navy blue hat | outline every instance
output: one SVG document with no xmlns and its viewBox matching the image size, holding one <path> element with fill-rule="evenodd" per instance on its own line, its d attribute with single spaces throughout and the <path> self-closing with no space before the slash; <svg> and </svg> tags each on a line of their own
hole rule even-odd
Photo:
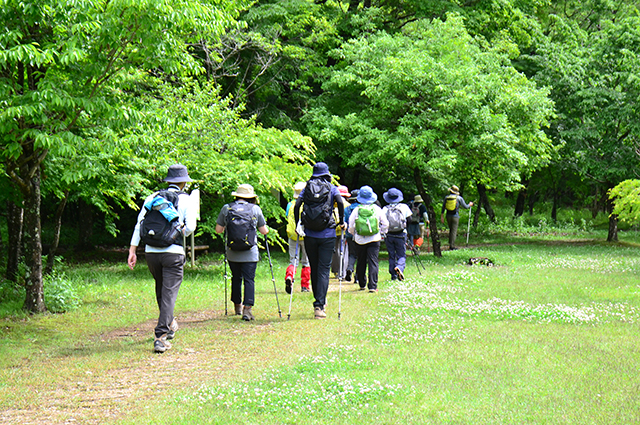
<svg viewBox="0 0 640 425">
<path fill-rule="evenodd" d="M 331 175 L 329 171 L 329 169 L 326 163 L 322 162 L 319 162 L 314 165 L 312 177 L 329 176 Z"/>
<path fill-rule="evenodd" d="M 395 188 L 390 188 L 388 191 L 383 194 L 383 199 L 388 203 L 397 203 L 402 202 L 403 198 L 403 193 L 399 190 Z"/>
<path fill-rule="evenodd" d="M 364 186 L 360 188 L 357 198 L 357 201 L 362 204 L 365 205 L 371 204 L 375 203 L 378 198 L 376 194 L 375 194 L 370 186 Z"/>
<path fill-rule="evenodd" d="M 163 180 L 166 182 L 171 183 L 192 182 L 193 180 L 189 177 L 188 172 L 186 166 L 179 164 L 175 164 L 170 166 L 167 173 L 167 177 Z"/>
</svg>

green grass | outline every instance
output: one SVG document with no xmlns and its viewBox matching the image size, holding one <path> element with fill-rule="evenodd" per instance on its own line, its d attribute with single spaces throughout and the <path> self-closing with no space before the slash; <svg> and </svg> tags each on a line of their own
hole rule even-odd
<svg viewBox="0 0 640 425">
<path fill-rule="evenodd" d="M 19 423 L 20 414 L 51 423 L 98 421 L 102 423 L 231 424 L 338 424 L 369 423 L 400 424 L 492 424 L 515 423 L 548 424 L 624 424 L 640 422 L 640 323 L 640 254 L 635 236 L 625 232 L 619 244 L 607 244 L 590 239 L 590 234 L 560 236 L 554 240 L 519 238 L 505 244 L 492 243 L 445 253 L 442 258 L 420 257 L 427 270 L 420 275 L 409 257 L 406 282 L 390 282 L 386 262 L 380 264 L 380 294 L 356 291 L 354 284 L 344 284 L 340 302 L 337 282 L 331 282 L 326 321 L 312 320 L 312 296 L 295 291 L 289 320 L 289 296 L 283 292 L 282 278 L 287 264 L 285 255 L 272 253 L 282 319 L 279 315 L 267 258 L 259 264 L 255 323 L 244 323 L 236 316 L 224 316 L 223 268 L 218 256 L 209 256 L 187 271 L 177 304 L 177 317 L 183 320 L 173 348 L 163 355 L 153 355 L 151 329 L 157 316 L 152 281 L 143 263 L 133 273 L 123 264 L 95 263 L 89 266 L 64 268 L 65 275 L 74 282 L 83 304 L 66 314 L 7 318 L 0 322 L 0 406 L 0 422 Z M 465 266 L 470 257 L 490 257 L 497 267 Z"/>
</svg>

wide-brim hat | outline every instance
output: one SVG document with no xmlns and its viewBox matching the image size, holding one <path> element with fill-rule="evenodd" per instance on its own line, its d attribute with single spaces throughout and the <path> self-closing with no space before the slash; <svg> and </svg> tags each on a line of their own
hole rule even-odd
<svg viewBox="0 0 640 425">
<path fill-rule="evenodd" d="M 329 169 L 326 163 L 322 162 L 318 162 L 313 166 L 313 170 L 312 177 L 331 176 Z"/>
<path fill-rule="evenodd" d="M 414 198 L 414 203 L 422 203 L 423 201 L 423 200 L 421 196 L 422 195 L 416 195 Z"/>
<path fill-rule="evenodd" d="M 357 200 L 360 203 L 364 205 L 372 204 L 376 202 L 378 198 L 376 194 L 375 194 L 370 186 L 364 186 L 360 188 L 358 193 Z"/>
<path fill-rule="evenodd" d="M 194 181 L 188 175 L 187 167 L 181 164 L 174 164 L 169 167 L 167 173 L 167 177 L 163 180 L 169 183 L 175 183 L 190 182 Z"/>
<path fill-rule="evenodd" d="M 459 195 L 459 188 L 456 186 L 454 185 L 449 188 L 449 192 L 453 194 Z"/>
<path fill-rule="evenodd" d="M 240 184 L 237 189 L 236 191 L 232 192 L 232 196 L 239 197 L 239 198 L 252 199 L 257 197 L 257 196 L 254 191 L 254 188 L 249 184 Z"/>
<path fill-rule="evenodd" d="M 294 185 L 294 198 L 298 198 L 299 196 L 306 186 L 306 182 L 299 182 Z"/>
<path fill-rule="evenodd" d="M 352 195 L 351 194 L 349 191 L 347 186 L 341 185 L 337 187 L 337 188 L 339 192 L 342 197 L 348 198 Z"/>
<path fill-rule="evenodd" d="M 402 201 L 403 199 L 403 193 L 399 190 L 395 188 L 390 188 L 388 191 L 383 194 L 383 199 L 388 203 L 398 203 Z"/>
</svg>

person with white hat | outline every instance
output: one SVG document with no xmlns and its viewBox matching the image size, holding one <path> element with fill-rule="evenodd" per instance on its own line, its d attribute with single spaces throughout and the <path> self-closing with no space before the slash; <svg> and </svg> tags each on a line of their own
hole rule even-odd
<svg viewBox="0 0 640 425">
<path fill-rule="evenodd" d="M 286 270 L 285 277 L 285 291 L 291 295 L 294 276 L 297 266 L 301 266 L 300 280 L 302 292 L 310 292 L 310 267 L 304 243 L 304 237 L 298 235 L 296 231 L 297 224 L 294 215 L 294 206 L 297 199 L 306 185 L 306 182 L 297 182 L 294 187 L 294 199 L 288 203 L 286 209 L 287 225 L 286 229 L 288 237 L 290 261 L 290 263 Z"/>
<path fill-rule="evenodd" d="M 236 315 L 242 315 L 242 319 L 246 321 L 255 320 L 251 309 L 255 304 L 255 276 L 259 255 L 256 230 L 265 236 L 268 232 L 265 219 L 261 210 L 257 203 L 257 197 L 252 186 L 248 184 L 240 184 L 235 192 L 231 192 L 236 200 L 223 206 L 216 221 L 216 232 L 220 234 L 224 232 L 226 241 L 226 254 L 228 263 L 232 273 L 231 286 L 231 299 L 234 304 Z M 244 298 L 242 294 L 242 285 L 244 281 Z"/>
<path fill-rule="evenodd" d="M 441 221 L 444 223 L 446 211 L 446 218 L 449 229 L 449 250 L 456 250 L 455 244 L 459 222 L 459 208 L 461 207 L 467 209 L 471 208 L 474 204 L 472 201 L 468 205 L 460 194 L 457 186 L 454 185 L 449 188 L 449 194 L 445 197 L 443 201 Z"/>
<path fill-rule="evenodd" d="M 195 230 L 197 223 L 197 205 L 193 205 L 188 194 L 182 192 L 187 182 L 192 181 L 185 166 L 180 164 L 174 164 L 168 168 L 167 177 L 163 180 L 169 184 L 168 190 L 157 192 L 146 198 L 144 206 L 151 205 L 158 195 L 177 200 L 177 220 L 176 224 L 179 231 L 175 236 L 174 240 L 166 242 L 163 246 L 153 246 L 147 243 L 145 247 L 145 255 L 148 267 L 155 281 L 155 291 L 159 312 L 158 322 L 155 328 L 154 351 L 161 353 L 172 347 L 170 342 L 178 328 L 178 324 L 173 314 L 178 294 L 183 278 L 183 266 L 185 262 L 185 254 L 182 242 L 182 236 L 188 236 Z M 141 241 L 141 231 L 142 223 L 152 211 L 146 208 L 142 208 L 137 220 L 131 241 L 128 258 L 128 264 L 132 271 L 137 262 L 136 250 Z"/>
</svg>

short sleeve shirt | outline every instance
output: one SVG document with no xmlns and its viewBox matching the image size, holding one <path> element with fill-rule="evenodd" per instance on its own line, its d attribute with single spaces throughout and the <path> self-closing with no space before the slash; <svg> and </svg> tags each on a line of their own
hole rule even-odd
<svg viewBox="0 0 640 425">
<path fill-rule="evenodd" d="M 235 251 L 226 246 L 226 239 L 225 241 L 225 245 L 227 260 L 231 262 L 259 262 L 259 250 L 257 245 L 256 245 L 245 251 Z M 262 212 L 258 205 L 253 205 L 252 212 L 257 229 L 258 228 L 265 226 L 266 222 Z M 225 204 L 222 208 L 216 222 L 219 225 L 226 228 L 229 204 Z M 248 202 L 241 199 L 237 203 L 246 203 Z"/>
</svg>

